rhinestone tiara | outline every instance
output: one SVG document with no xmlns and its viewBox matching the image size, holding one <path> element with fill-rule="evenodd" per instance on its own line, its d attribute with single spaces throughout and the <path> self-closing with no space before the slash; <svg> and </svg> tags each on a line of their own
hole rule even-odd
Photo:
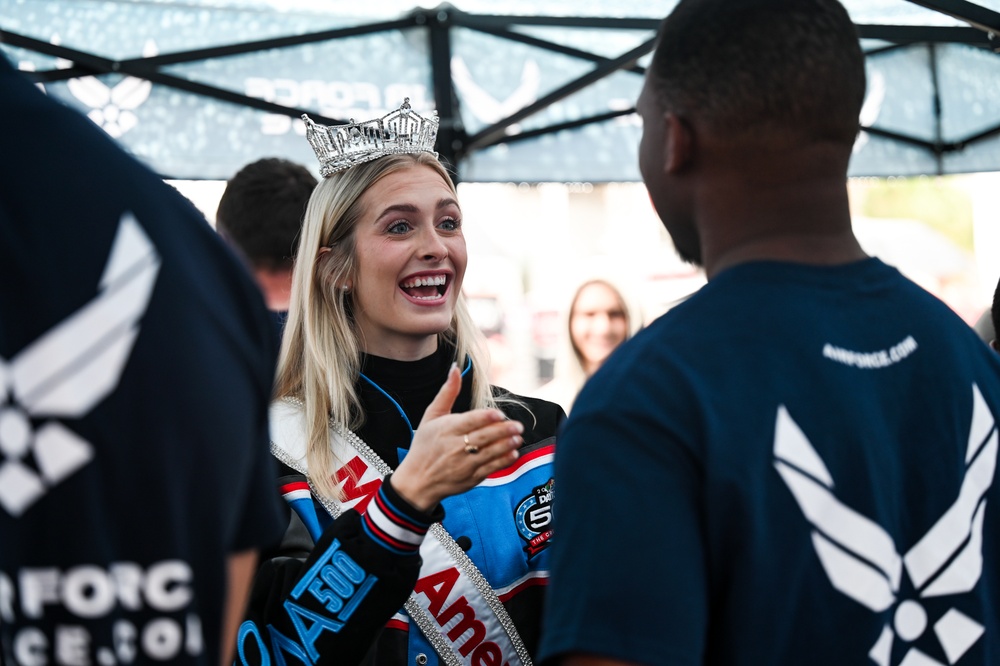
<svg viewBox="0 0 1000 666">
<path fill-rule="evenodd" d="M 430 117 L 423 117 L 413 111 L 409 103 L 409 98 L 405 98 L 401 106 L 397 109 L 380 118 L 355 123 L 353 117 L 347 125 L 328 126 L 317 124 L 305 114 L 301 115 L 306 125 L 306 137 L 321 164 L 320 173 L 324 178 L 343 170 L 391 154 L 428 152 L 438 156 L 433 149 L 440 123 L 435 110 Z"/>
</svg>

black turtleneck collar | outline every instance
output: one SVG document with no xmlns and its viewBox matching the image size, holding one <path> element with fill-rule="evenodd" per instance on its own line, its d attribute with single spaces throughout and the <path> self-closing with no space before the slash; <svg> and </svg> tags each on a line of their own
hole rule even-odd
<svg viewBox="0 0 1000 666">
<path fill-rule="evenodd" d="M 358 391 L 366 413 L 366 420 L 358 434 L 385 462 L 394 468 L 398 463 L 397 449 L 408 449 L 411 441 L 411 425 L 414 430 L 418 427 L 424 412 L 443 384 L 454 358 L 454 347 L 441 343 L 432 355 L 416 361 L 400 361 L 366 354 L 362 354 Z M 453 412 L 467 411 L 471 403 L 471 369 L 464 374 L 462 390 L 453 408 Z M 399 413 L 401 408 L 407 419 Z M 464 372 L 467 364 L 461 364 Z"/>
</svg>

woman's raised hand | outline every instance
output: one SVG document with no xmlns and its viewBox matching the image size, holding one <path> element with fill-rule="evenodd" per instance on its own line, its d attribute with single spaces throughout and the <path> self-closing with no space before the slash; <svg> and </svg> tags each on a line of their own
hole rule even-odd
<svg viewBox="0 0 1000 666">
<path fill-rule="evenodd" d="M 409 451 L 391 478 L 392 487 L 416 509 L 427 512 L 443 499 L 470 489 L 494 472 L 508 466 L 517 459 L 523 427 L 520 422 L 508 419 L 497 409 L 479 409 L 452 415 L 451 409 L 461 389 L 461 376 L 457 366 L 453 365 L 444 384 L 435 398 L 426 410 L 420 425 L 415 434 Z"/>
</svg>

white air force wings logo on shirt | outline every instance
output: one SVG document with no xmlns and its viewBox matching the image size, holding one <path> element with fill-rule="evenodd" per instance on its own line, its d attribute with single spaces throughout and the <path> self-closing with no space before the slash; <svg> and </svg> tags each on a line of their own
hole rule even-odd
<svg viewBox="0 0 1000 666">
<path fill-rule="evenodd" d="M 25 348 L 12 360 L 0 359 L 0 507 L 17 518 L 51 488 L 87 464 L 93 457 L 93 446 L 57 421 L 50 420 L 33 430 L 31 420 L 49 417 L 78 418 L 84 416 L 116 387 L 139 332 L 138 321 L 146 310 L 161 262 L 153 245 L 131 213 L 122 216 L 99 287 L 101 292 L 92 300 Z"/>
<path fill-rule="evenodd" d="M 882 527 L 839 501 L 833 492 L 834 481 L 822 460 L 783 405 L 778 408 L 774 446 L 774 464 L 808 521 L 815 527 L 811 535 L 814 548 L 832 585 L 840 592 L 878 613 L 896 605 L 891 627 L 887 625 L 868 655 L 878 666 L 888 666 L 893 642 L 896 637 L 908 642 L 918 639 L 927 628 L 928 616 L 918 599 L 898 599 L 899 585 L 904 567 L 920 599 L 969 592 L 979 581 L 983 568 L 982 532 L 986 502 L 984 497 L 993 482 L 998 450 L 998 436 L 995 420 L 977 386 L 972 384 L 973 412 L 965 459 L 966 471 L 957 499 L 921 539 L 901 557 L 890 535 Z M 983 634 L 984 627 L 953 607 L 932 625 L 949 663 L 954 665 Z M 941 663 L 913 647 L 906 653 L 903 666 L 933 666 Z"/>
</svg>

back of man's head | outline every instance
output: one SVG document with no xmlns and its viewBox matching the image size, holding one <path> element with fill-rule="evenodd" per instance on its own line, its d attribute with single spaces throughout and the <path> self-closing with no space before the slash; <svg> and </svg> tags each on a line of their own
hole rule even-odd
<svg viewBox="0 0 1000 666">
<path fill-rule="evenodd" d="M 274 271 L 291 269 L 298 235 L 307 203 L 318 181 L 304 166 L 279 158 L 266 158 L 246 165 L 229 180 L 216 213 L 216 225 L 218 232 L 238 249 L 254 268 Z"/>
<path fill-rule="evenodd" d="M 661 26 L 658 45 L 650 69 L 649 82 L 660 106 L 680 116 L 695 119 L 711 130 L 734 138 L 744 135 L 783 136 L 793 141 L 830 141 L 852 145 L 858 132 L 858 120 L 865 93 L 864 59 L 855 29 L 845 9 L 835 0 L 682 0 Z"/>
</svg>

